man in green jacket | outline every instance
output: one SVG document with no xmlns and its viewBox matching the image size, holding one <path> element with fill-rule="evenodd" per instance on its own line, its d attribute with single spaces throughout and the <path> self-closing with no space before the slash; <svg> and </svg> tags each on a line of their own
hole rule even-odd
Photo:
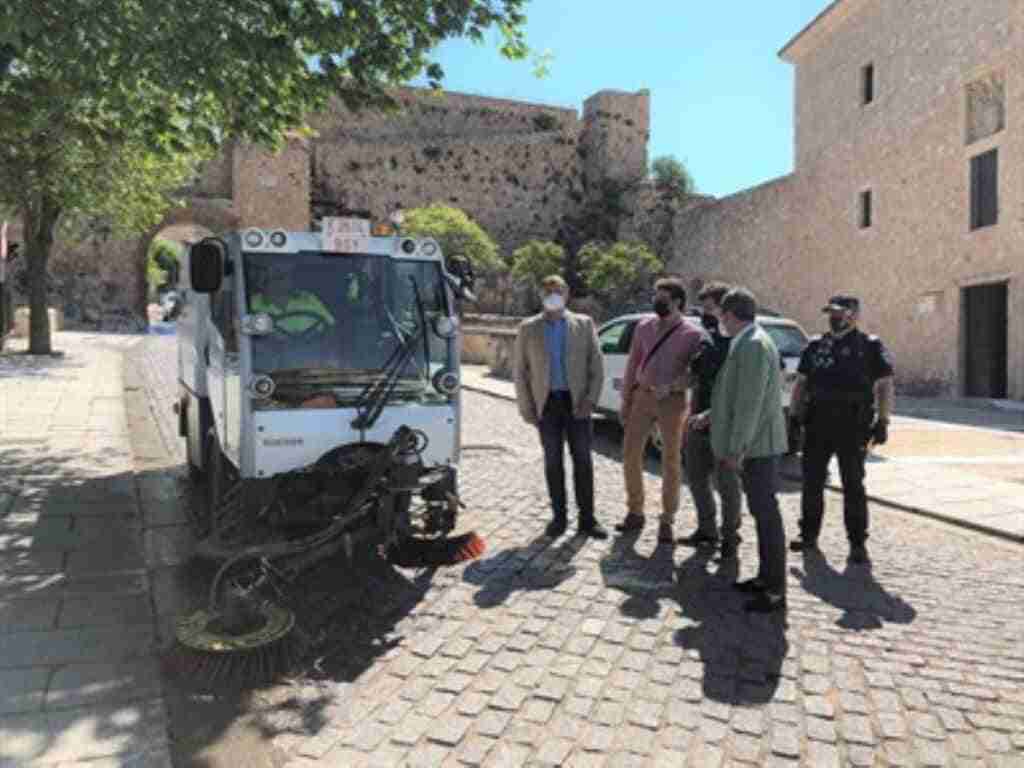
<svg viewBox="0 0 1024 768">
<path fill-rule="evenodd" d="M 710 421 L 712 451 L 722 468 L 740 473 L 749 511 L 756 522 L 760 570 L 755 578 L 735 583 L 735 589 L 752 596 L 745 604 L 745 610 L 765 613 L 785 610 L 786 573 L 786 548 L 784 528 L 777 498 L 779 462 L 788 447 L 781 401 L 778 352 L 771 338 L 755 321 L 757 306 L 755 297 L 746 289 L 736 288 L 727 293 L 721 302 L 721 324 L 726 334 L 732 338 L 728 355 L 715 380 L 710 413 L 699 414 L 699 420 Z"/>
</svg>

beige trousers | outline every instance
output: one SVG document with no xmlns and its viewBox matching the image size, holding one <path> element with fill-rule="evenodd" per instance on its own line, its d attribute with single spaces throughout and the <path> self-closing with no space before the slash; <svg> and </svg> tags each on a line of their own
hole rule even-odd
<svg viewBox="0 0 1024 768">
<path fill-rule="evenodd" d="M 628 513 L 644 516 L 645 504 L 643 474 L 644 451 L 649 433 L 653 425 L 657 422 L 663 438 L 662 469 L 662 507 L 661 522 L 672 525 L 679 507 L 681 480 L 681 449 L 684 414 L 687 402 L 686 392 L 673 393 L 659 401 L 653 392 L 636 389 L 625 424 L 623 460 Z"/>
</svg>

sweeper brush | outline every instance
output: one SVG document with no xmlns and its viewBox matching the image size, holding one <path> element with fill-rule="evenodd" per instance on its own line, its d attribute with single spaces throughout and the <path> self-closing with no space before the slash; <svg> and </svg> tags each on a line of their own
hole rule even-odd
<svg viewBox="0 0 1024 768">
<path fill-rule="evenodd" d="M 255 603 L 244 595 L 232 595 L 223 601 L 223 610 L 214 612 L 200 610 L 177 621 L 176 628 L 177 645 L 165 659 L 167 670 L 175 677 L 196 687 L 225 688 L 249 686 L 273 682 L 291 669 L 305 651 L 304 633 L 297 628 L 294 614 L 290 610 L 272 602 Z"/>
<path fill-rule="evenodd" d="M 403 567 L 435 567 L 450 566 L 476 559 L 484 553 L 486 545 L 483 539 L 473 531 L 456 537 L 436 539 L 421 539 L 407 538 L 389 546 L 385 553 L 390 563 Z"/>
</svg>

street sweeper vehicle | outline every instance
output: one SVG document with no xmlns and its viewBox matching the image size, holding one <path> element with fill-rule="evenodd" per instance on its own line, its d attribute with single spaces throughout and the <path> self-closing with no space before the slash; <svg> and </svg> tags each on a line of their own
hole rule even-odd
<svg viewBox="0 0 1024 768">
<path fill-rule="evenodd" d="M 444 255 L 436 240 L 372 231 L 367 219 L 325 218 L 319 232 L 249 229 L 205 239 L 191 246 L 182 265 L 181 306 L 177 327 L 180 392 L 175 408 L 191 477 L 206 486 L 207 503 L 195 520 L 199 535 L 197 555 L 218 564 L 206 608 L 177 622 L 177 642 L 216 663 L 226 654 L 252 654 L 252 665 L 262 668 L 268 661 L 258 650 L 276 644 L 294 628 L 295 617 L 288 607 L 287 590 L 303 572 L 330 557 L 353 557 L 357 549 L 374 548 L 401 565 L 440 565 L 478 557 L 484 545 L 475 534 L 453 535 L 460 506 L 457 487 L 461 422 L 459 300 L 472 297 L 473 271 L 468 259 Z"/>
</svg>

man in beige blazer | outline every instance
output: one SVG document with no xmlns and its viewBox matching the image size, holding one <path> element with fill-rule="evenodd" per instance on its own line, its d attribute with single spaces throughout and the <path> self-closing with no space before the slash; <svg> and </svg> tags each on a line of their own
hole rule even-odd
<svg viewBox="0 0 1024 768">
<path fill-rule="evenodd" d="M 603 386 L 604 368 L 594 321 L 588 316 L 571 312 L 565 309 L 569 294 L 567 283 L 559 276 L 553 274 L 542 281 L 543 312 L 522 322 L 517 336 L 515 359 L 515 379 L 518 407 L 523 420 L 538 428 L 545 457 L 545 476 L 554 517 L 546 529 L 546 535 L 553 538 L 562 535 L 567 527 L 567 497 L 565 485 L 564 448 L 567 441 L 573 465 L 573 477 L 578 513 L 578 534 L 600 539 L 608 538 L 605 529 L 596 521 L 594 510 L 592 443 L 592 414 Z"/>
</svg>

